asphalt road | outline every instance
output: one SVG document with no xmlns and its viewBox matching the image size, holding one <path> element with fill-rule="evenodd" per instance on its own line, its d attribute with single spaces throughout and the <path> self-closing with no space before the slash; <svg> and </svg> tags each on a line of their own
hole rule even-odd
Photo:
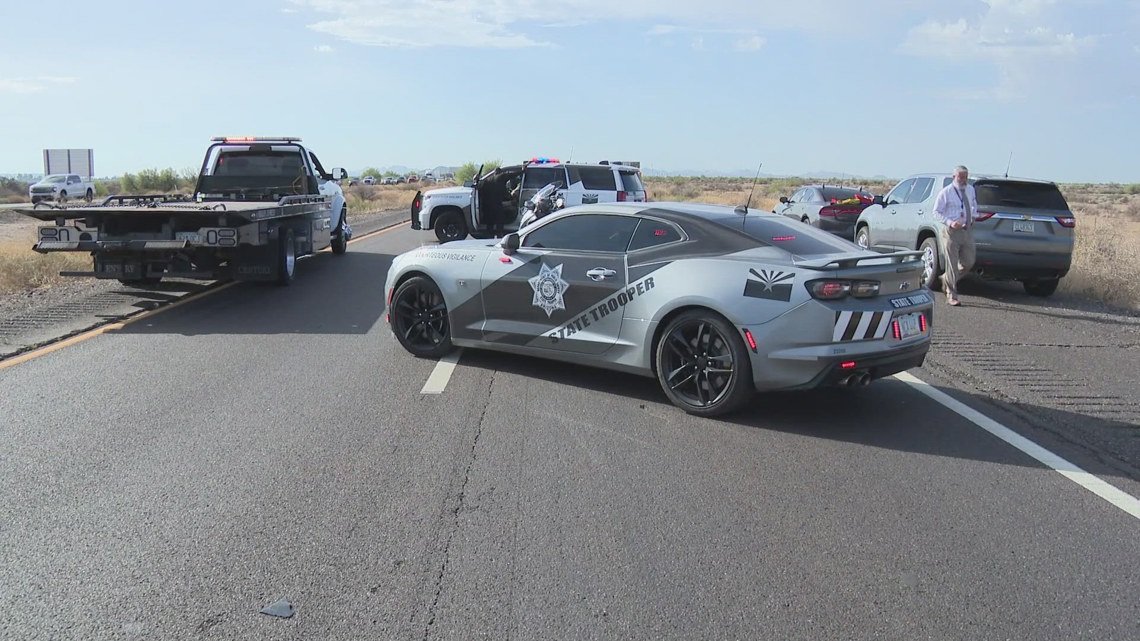
<svg viewBox="0 0 1140 641">
<path fill-rule="evenodd" d="M 420 393 L 436 363 L 408 356 L 386 331 L 382 287 L 391 256 L 429 237 L 404 229 L 356 242 L 343 258 L 325 254 L 302 261 L 291 288 L 241 284 L 0 372 L 0 639 L 1120 639 L 1140 639 L 1140 521 L 1038 463 L 898 380 L 881 381 L 859 394 L 814 393 L 769 395 L 730 420 L 693 419 L 670 406 L 652 380 L 492 353 L 465 352 L 441 395 Z M 1099 460 L 1109 481 L 1136 496 L 1135 479 L 1094 453 L 1110 445 L 1039 423 L 1017 404 L 1048 409 L 1046 401 L 1018 398 L 1006 376 L 998 402 L 963 384 L 951 359 L 977 358 L 972 347 L 946 348 L 945 365 L 914 373 L 947 382 L 946 391 L 1032 437 L 1053 438 L 1061 455 Z M 961 317 L 939 308 L 938 330 L 960 338 L 997 295 L 970 294 Z M 288 620 L 258 613 L 282 597 L 296 608 Z M 1129 427 L 1072 407 L 1069 415 Z M 1116 394 L 1111 380 L 1096 393 Z"/>
</svg>

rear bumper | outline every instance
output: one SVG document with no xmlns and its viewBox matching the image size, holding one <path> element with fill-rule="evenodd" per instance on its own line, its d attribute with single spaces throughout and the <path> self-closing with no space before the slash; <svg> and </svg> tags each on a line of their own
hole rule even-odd
<svg viewBox="0 0 1140 641">
<path fill-rule="evenodd" d="M 829 364 L 812 383 L 809 387 L 823 387 L 834 386 L 854 374 L 869 374 L 872 379 L 878 379 L 921 366 L 929 349 L 929 341 L 910 347 L 902 348 L 895 352 L 865 358 L 837 359 Z M 845 369 L 841 366 L 845 362 L 856 362 L 855 367 Z"/>
<path fill-rule="evenodd" d="M 1065 277 L 1071 266 L 1071 253 L 1050 253 L 1018 254 L 977 248 L 975 264 L 970 272 L 983 278 L 1004 279 L 1051 279 Z"/>
<path fill-rule="evenodd" d="M 856 220 L 846 221 L 837 220 L 821 217 L 818 222 L 818 228 L 841 237 L 847 240 L 852 240 L 854 237 Z"/>
</svg>

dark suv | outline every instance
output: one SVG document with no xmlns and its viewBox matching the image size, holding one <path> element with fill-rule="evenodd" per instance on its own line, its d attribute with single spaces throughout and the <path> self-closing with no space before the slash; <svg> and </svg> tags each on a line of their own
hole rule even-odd
<svg viewBox="0 0 1140 641">
<path fill-rule="evenodd" d="M 978 199 L 977 221 L 972 230 L 978 256 L 971 272 L 984 278 L 1021 281 L 1027 293 L 1038 296 L 1050 296 L 1070 269 L 1074 240 L 1075 217 L 1055 183 L 1041 180 L 988 176 L 970 177 Z M 943 174 L 918 174 L 901 181 L 884 197 L 863 211 L 856 222 L 855 241 L 862 246 L 879 250 L 923 250 L 926 267 L 925 280 L 932 289 L 940 287 L 943 259 L 938 250 L 938 234 L 943 233 L 944 227 L 934 223 L 933 208 L 937 195 L 953 178 Z"/>
</svg>

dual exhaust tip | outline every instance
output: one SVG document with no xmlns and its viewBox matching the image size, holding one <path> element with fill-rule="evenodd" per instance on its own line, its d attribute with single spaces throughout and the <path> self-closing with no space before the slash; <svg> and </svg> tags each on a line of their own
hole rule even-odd
<svg viewBox="0 0 1140 641">
<path fill-rule="evenodd" d="M 868 386 L 871 382 L 872 378 L 869 372 L 857 372 L 839 380 L 838 385 L 839 387 L 848 388 L 862 388 Z"/>
</svg>

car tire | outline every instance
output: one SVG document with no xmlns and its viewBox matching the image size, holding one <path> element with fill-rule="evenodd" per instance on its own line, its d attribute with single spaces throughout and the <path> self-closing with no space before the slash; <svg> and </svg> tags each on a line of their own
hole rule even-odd
<svg viewBox="0 0 1140 641">
<path fill-rule="evenodd" d="M 942 287 L 941 273 L 942 275 L 941 260 L 937 240 L 935 237 L 927 237 L 920 245 L 919 249 L 923 254 L 922 260 L 924 264 L 924 268 L 922 277 L 924 285 L 933 291 L 940 291 Z"/>
<path fill-rule="evenodd" d="M 88 203 L 91 203 L 94 197 L 93 190 L 89 189 L 88 189 L 85 194 L 84 200 Z"/>
<path fill-rule="evenodd" d="M 390 326 L 398 341 L 409 353 L 422 358 L 439 358 L 453 349 L 450 332 L 450 319 L 446 303 L 439 288 L 429 277 L 417 276 L 404 281 L 393 293 L 390 311 Z"/>
<path fill-rule="evenodd" d="M 346 208 L 341 211 L 340 221 L 338 224 L 338 228 L 332 239 L 331 249 L 333 254 L 338 255 L 343 255 L 347 252 L 348 240 L 345 230 L 347 212 Z"/>
<path fill-rule="evenodd" d="M 869 232 L 869 227 L 866 225 L 862 225 L 857 231 L 854 240 L 855 244 L 864 249 L 870 249 Z"/>
<path fill-rule="evenodd" d="M 669 400 L 687 413 L 707 417 L 722 415 L 737 410 L 750 400 L 754 392 L 750 357 L 738 330 L 720 315 L 708 310 L 691 310 L 678 315 L 666 325 L 655 348 L 658 381 Z"/>
<path fill-rule="evenodd" d="M 67 198 L 67 194 L 66 190 L 61 190 L 58 195 L 57 197 L 57 201 L 61 203 L 62 203 L 66 202 Z"/>
<path fill-rule="evenodd" d="M 1028 279 L 1022 281 L 1025 292 L 1030 295 L 1038 297 L 1047 297 L 1052 295 L 1058 287 L 1060 279 Z"/>
<path fill-rule="evenodd" d="M 461 213 L 456 211 L 449 211 L 440 216 L 435 223 L 435 232 L 440 244 L 461 240 L 467 237 L 467 233 L 466 226 Z"/>
<path fill-rule="evenodd" d="M 276 283 L 280 286 L 289 286 L 293 281 L 295 276 L 296 258 L 296 253 L 294 237 L 294 233 L 292 229 L 281 229 L 279 232 L 279 241 L 277 255 L 277 279 Z"/>
</svg>

